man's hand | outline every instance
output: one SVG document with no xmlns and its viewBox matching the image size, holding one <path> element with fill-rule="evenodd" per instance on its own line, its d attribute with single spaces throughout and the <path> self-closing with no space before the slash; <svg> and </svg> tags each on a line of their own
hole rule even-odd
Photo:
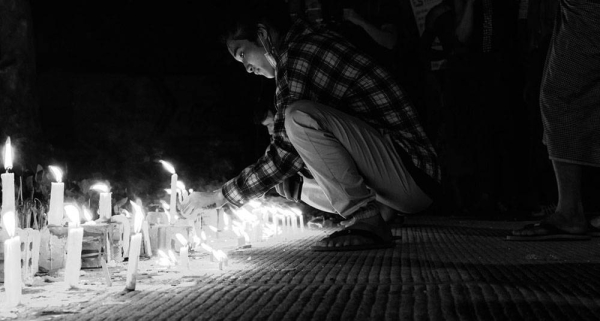
<svg viewBox="0 0 600 321">
<path fill-rule="evenodd" d="M 301 176 L 296 174 L 282 181 L 282 182 L 275 186 L 276 191 L 282 196 L 289 200 L 299 202 L 302 189 L 302 183 L 303 181 Z"/>
<path fill-rule="evenodd" d="M 180 205 L 182 212 L 183 216 L 187 217 L 191 217 L 193 215 L 197 215 L 205 210 L 210 209 L 220 208 L 227 203 L 227 201 L 220 190 L 212 192 L 193 192 L 188 196 L 183 198 L 183 200 Z"/>
</svg>

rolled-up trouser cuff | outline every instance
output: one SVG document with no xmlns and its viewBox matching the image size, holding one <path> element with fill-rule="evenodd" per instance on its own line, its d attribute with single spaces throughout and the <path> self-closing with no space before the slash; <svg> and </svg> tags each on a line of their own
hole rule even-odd
<svg viewBox="0 0 600 321">
<path fill-rule="evenodd" d="M 375 202 L 373 201 L 362 207 L 358 210 L 348 216 L 348 218 L 353 218 L 357 220 L 361 220 L 370 218 L 379 215 L 380 213 L 379 209 Z"/>
</svg>

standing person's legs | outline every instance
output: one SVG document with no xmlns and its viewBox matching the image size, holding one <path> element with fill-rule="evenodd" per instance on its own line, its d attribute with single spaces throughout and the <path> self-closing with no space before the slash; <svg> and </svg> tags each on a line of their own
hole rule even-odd
<svg viewBox="0 0 600 321">
<path fill-rule="evenodd" d="M 353 229 L 362 229 L 369 230 L 381 236 L 390 237 L 389 228 L 383 222 L 375 200 L 404 213 L 412 213 L 424 210 L 433 202 L 417 185 L 406 169 L 390 138 L 382 134 L 366 123 L 341 111 L 310 101 L 297 101 L 286 109 L 286 131 L 292 143 L 329 199 L 334 209 L 343 217 L 355 217 L 360 224 L 353 225 Z M 328 246 L 341 246 L 369 241 L 364 238 L 355 235 L 338 238 Z"/>
<path fill-rule="evenodd" d="M 518 230 L 513 231 L 513 235 L 520 236 L 528 236 L 545 235 L 553 232 L 548 229 L 555 228 L 564 232 L 577 235 L 586 233 L 588 228 L 583 209 L 581 193 L 582 184 L 582 165 L 569 163 L 553 160 L 553 164 L 558 188 L 558 204 L 555 212 L 546 218 L 539 225 L 530 225 Z"/>
</svg>

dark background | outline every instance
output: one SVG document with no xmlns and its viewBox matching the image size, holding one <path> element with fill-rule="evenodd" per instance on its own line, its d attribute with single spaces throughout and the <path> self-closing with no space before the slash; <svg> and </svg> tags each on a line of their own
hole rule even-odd
<svg viewBox="0 0 600 321">
<path fill-rule="evenodd" d="M 177 1 L 173 2 L 125 1 L 49 1 L 33 0 L 31 6 L 36 56 L 37 90 L 43 132 L 49 148 L 43 166 L 55 164 L 67 171 L 66 179 L 76 182 L 86 179 L 105 179 L 134 193 L 151 194 L 158 192 L 168 184 L 168 174 L 157 161 L 161 159 L 172 162 L 181 178 L 188 186 L 202 190 L 215 188 L 261 155 L 268 141 L 266 129 L 253 123 L 254 113 L 265 87 L 272 85 L 268 80 L 249 75 L 229 55 L 224 45 L 219 42 L 220 23 L 235 6 L 235 1 Z"/>
</svg>

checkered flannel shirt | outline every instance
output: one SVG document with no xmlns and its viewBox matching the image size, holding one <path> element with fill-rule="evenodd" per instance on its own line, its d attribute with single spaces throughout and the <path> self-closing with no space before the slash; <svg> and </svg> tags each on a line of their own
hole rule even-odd
<svg viewBox="0 0 600 321">
<path fill-rule="evenodd" d="M 276 113 L 274 117 L 274 133 L 265 153 L 261 158 L 223 186 L 222 191 L 228 201 L 239 206 L 251 199 L 261 196 L 283 180 L 295 174 L 304 167 L 304 163 L 290 142 L 284 127 L 285 108 L 296 100 L 312 100 L 336 108 L 365 121 L 377 129 L 383 134 L 390 134 L 399 148 L 404 148 L 414 165 L 436 181 L 441 178 L 434 150 L 420 125 L 412 105 L 408 100 L 393 77 L 370 58 L 360 52 L 337 34 L 320 27 L 316 27 L 302 20 L 297 20 L 286 35 L 276 57 L 277 64 L 275 101 Z"/>
</svg>

